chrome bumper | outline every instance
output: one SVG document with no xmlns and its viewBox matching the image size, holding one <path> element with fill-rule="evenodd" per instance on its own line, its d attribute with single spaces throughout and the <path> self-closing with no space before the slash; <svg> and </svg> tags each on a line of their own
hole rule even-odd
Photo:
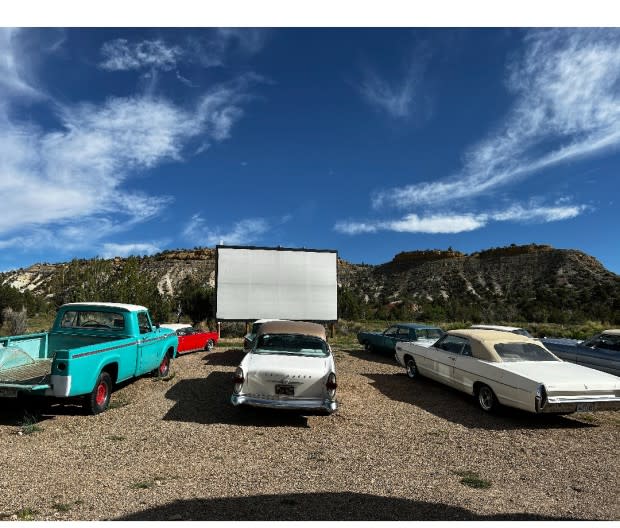
<svg viewBox="0 0 620 528">
<path fill-rule="evenodd" d="M 589 398 L 585 397 L 574 398 L 566 397 L 549 397 L 546 403 L 539 412 L 546 413 L 559 413 L 584 412 L 620 410 L 620 397 L 609 396 L 607 397 L 593 397 Z"/>
<path fill-rule="evenodd" d="M 271 399 L 259 398 L 242 395 L 233 394 L 231 398 L 231 403 L 236 406 L 241 405 L 248 405 L 258 407 L 280 409 L 307 410 L 318 410 L 325 411 L 331 414 L 337 410 L 337 401 L 318 399 Z"/>
</svg>

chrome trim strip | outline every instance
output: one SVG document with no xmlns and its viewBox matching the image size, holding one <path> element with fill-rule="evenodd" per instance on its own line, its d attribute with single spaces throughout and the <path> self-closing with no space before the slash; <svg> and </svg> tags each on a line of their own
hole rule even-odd
<svg viewBox="0 0 620 528">
<path fill-rule="evenodd" d="M 260 407 L 279 409 L 298 409 L 323 410 L 331 413 L 337 410 L 338 406 L 337 402 L 332 400 L 314 399 L 302 399 L 272 400 L 248 397 L 244 395 L 232 394 L 231 399 L 231 403 L 236 406 L 241 405 L 248 405 Z"/>
</svg>

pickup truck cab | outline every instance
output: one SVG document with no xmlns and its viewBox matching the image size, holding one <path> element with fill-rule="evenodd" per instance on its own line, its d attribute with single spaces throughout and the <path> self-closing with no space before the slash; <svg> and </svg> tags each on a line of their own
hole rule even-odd
<svg viewBox="0 0 620 528">
<path fill-rule="evenodd" d="M 177 354 L 178 338 L 172 330 L 153 325 L 148 309 L 142 306 L 116 303 L 68 303 L 59 308 L 51 332 L 5 337 L 0 337 L 0 397 L 16 397 L 21 392 L 63 398 L 81 397 L 86 411 L 97 414 L 107 409 L 114 384 L 151 372 L 162 377 L 168 376 L 171 361 Z"/>
</svg>

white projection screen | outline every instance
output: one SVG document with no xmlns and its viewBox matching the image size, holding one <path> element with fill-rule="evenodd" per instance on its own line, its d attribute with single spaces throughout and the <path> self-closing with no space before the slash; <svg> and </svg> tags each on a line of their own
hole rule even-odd
<svg viewBox="0 0 620 528">
<path fill-rule="evenodd" d="M 337 320 L 337 252 L 330 250 L 302 250 L 282 248 L 261 248 L 230 246 L 217 246 L 216 297 L 216 319 L 224 321 L 249 321 L 259 319 L 280 319 L 329 322 Z"/>
</svg>

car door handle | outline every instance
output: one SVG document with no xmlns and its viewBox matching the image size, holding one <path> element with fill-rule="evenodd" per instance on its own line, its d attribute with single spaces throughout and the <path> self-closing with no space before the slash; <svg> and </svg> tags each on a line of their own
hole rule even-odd
<svg viewBox="0 0 620 528">
<path fill-rule="evenodd" d="M 456 357 L 449 356 L 449 359 L 453 361 L 457 360 L 456 359 Z"/>
</svg>

